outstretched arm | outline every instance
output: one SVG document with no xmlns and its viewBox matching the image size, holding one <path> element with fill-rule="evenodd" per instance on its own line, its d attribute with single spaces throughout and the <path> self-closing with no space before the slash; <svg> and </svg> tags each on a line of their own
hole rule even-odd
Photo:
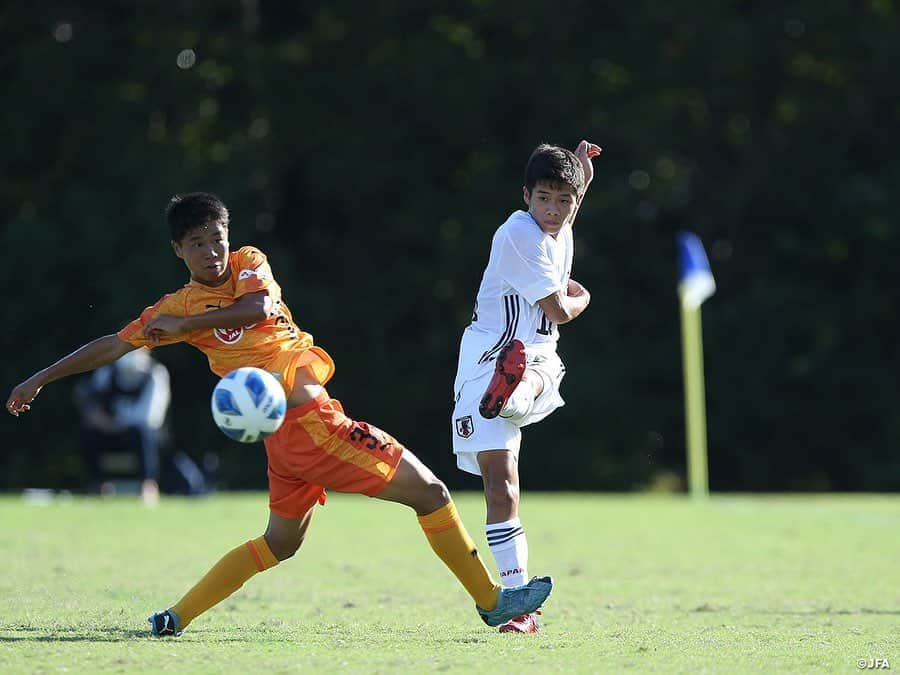
<svg viewBox="0 0 900 675">
<path fill-rule="evenodd" d="M 46 368 L 34 374 L 13 389 L 6 403 L 7 410 L 15 416 L 30 409 L 30 405 L 44 386 L 56 380 L 75 374 L 95 369 L 112 362 L 136 348 L 132 345 L 121 340 L 115 333 L 95 339 Z"/>
<path fill-rule="evenodd" d="M 274 303 L 266 290 L 244 294 L 231 306 L 199 314 L 178 317 L 166 314 L 161 314 L 148 321 L 144 327 L 143 335 L 155 343 L 165 336 L 176 336 L 198 330 L 213 328 L 235 328 L 263 321 L 268 318 Z"/>
<path fill-rule="evenodd" d="M 574 153 L 581 163 L 583 167 L 585 178 L 584 190 L 578 198 L 576 209 L 571 218 L 571 224 L 574 224 L 575 218 L 585 195 L 594 175 L 593 165 L 591 160 L 602 152 L 602 148 L 597 145 L 586 140 L 582 140 L 575 149 Z"/>
</svg>

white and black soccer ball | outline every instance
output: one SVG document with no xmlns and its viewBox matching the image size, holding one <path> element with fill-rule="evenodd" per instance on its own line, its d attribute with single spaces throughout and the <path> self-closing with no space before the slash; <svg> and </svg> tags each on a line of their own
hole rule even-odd
<svg viewBox="0 0 900 675">
<path fill-rule="evenodd" d="M 213 418 L 219 429 L 229 437 L 240 442 L 249 443 L 260 441 L 274 432 L 280 427 L 284 420 L 286 409 L 286 400 L 283 388 L 275 377 L 267 371 L 253 367 L 242 367 L 230 372 L 222 378 L 213 390 L 211 404 Z"/>
</svg>

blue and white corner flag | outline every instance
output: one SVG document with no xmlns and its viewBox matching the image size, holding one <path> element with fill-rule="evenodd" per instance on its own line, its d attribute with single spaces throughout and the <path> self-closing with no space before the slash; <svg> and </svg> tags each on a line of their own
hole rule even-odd
<svg viewBox="0 0 900 675">
<path fill-rule="evenodd" d="M 688 232 L 680 232 L 677 237 L 680 267 L 679 291 L 681 310 L 687 451 L 689 488 L 692 497 L 703 497 L 709 494 L 706 436 L 706 422 L 702 336 L 700 305 L 715 292 L 716 286 L 702 243 L 696 235 Z"/>
<path fill-rule="evenodd" d="M 680 276 L 678 290 L 682 305 L 686 309 L 697 309 L 703 302 L 714 294 L 716 286 L 702 242 L 695 234 L 688 232 L 680 232 L 677 238 L 680 263 Z"/>
</svg>

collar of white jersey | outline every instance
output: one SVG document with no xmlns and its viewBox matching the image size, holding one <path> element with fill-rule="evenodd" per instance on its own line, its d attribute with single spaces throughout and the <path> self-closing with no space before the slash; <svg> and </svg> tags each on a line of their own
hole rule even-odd
<svg viewBox="0 0 900 675">
<path fill-rule="evenodd" d="M 553 235 L 544 231 L 530 212 L 524 210 L 518 209 L 511 214 L 507 222 L 514 220 L 512 219 L 519 220 L 526 219 L 541 231 L 544 237 L 549 239 L 554 242 L 560 242 L 558 235 L 561 234 L 571 227 L 571 223 L 566 223 L 559 231 L 555 237 Z"/>
</svg>

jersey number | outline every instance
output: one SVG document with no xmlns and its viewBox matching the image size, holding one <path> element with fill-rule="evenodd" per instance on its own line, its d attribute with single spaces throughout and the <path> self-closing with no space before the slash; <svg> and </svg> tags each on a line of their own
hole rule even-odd
<svg viewBox="0 0 900 675">
<path fill-rule="evenodd" d="M 546 315 L 542 313 L 541 318 L 541 323 L 540 328 L 537 329 L 536 333 L 543 335 L 548 336 L 552 334 L 554 328 L 554 324 L 547 319 Z"/>
</svg>

